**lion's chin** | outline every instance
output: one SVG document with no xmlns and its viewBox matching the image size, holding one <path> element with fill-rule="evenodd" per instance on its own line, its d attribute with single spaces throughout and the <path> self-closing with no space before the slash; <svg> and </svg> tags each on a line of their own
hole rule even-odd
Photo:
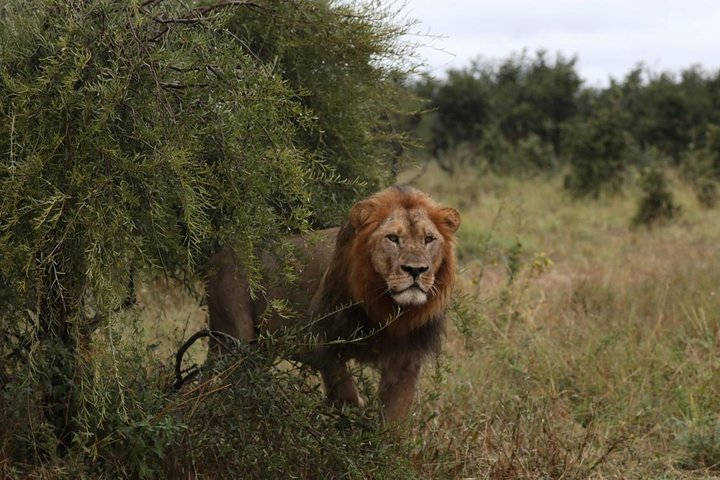
<svg viewBox="0 0 720 480">
<path fill-rule="evenodd" d="M 392 297 L 396 303 L 402 306 L 417 306 L 424 305 L 427 301 L 427 294 L 418 288 L 412 287 L 397 293 L 393 293 Z"/>
</svg>

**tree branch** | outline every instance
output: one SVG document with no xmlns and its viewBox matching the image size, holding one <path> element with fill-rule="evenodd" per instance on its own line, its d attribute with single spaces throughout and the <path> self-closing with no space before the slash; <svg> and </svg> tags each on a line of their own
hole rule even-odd
<svg viewBox="0 0 720 480">
<path fill-rule="evenodd" d="M 173 389 L 178 390 L 189 380 L 196 376 L 200 372 L 201 367 L 194 365 L 184 370 L 182 368 L 182 360 L 187 350 L 198 340 L 202 338 L 209 337 L 217 341 L 218 343 L 226 352 L 231 353 L 232 349 L 224 341 L 229 341 L 233 344 L 239 341 L 233 337 L 223 332 L 206 329 L 197 332 L 190 337 L 178 350 L 176 354 L 175 373 L 175 380 L 173 384 Z"/>
<path fill-rule="evenodd" d="M 212 11 L 229 6 L 240 6 L 240 5 L 259 10 L 265 11 L 267 9 L 252 0 L 223 0 L 215 4 L 192 10 L 186 16 L 178 18 L 171 18 L 153 17 L 153 20 L 164 25 L 171 24 L 192 24 L 201 21 L 202 17 Z"/>
</svg>

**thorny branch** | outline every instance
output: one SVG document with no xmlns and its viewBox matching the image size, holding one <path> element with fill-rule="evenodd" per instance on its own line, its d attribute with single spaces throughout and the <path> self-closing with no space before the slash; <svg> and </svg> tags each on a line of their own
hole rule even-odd
<svg viewBox="0 0 720 480">
<path fill-rule="evenodd" d="M 209 337 L 215 339 L 218 343 L 227 353 L 231 353 L 231 349 L 226 342 L 227 340 L 233 344 L 239 341 L 231 336 L 222 332 L 205 329 L 197 332 L 190 337 L 179 349 L 176 354 L 175 373 L 175 380 L 173 384 L 174 389 L 178 390 L 189 380 L 196 376 L 200 371 L 200 366 L 193 365 L 186 369 L 182 370 L 182 360 L 187 350 L 198 340 L 202 338 Z"/>
</svg>

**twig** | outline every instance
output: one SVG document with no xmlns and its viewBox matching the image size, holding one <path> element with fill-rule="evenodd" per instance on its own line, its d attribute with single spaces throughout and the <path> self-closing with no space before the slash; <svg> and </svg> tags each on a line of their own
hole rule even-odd
<svg viewBox="0 0 720 480">
<path fill-rule="evenodd" d="M 196 375 L 197 371 L 192 369 L 196 367 L 195 365 L 189 369 L 190 373 L 183 377 L 182 362 L 185 352 L 199 339 L 205 337 L 210 336 L 210 330 L 201 330 L 192 335 L 179 349 L 176 354 L 175 375 L 175 380 L 173 387 L 177 390 L 190 378 Z"/>
<path fill-rule="evenodd" d="M 189 84 L 183 84 L 175 82 L 160 82 L 159 84 L 161 88 L 172 89 L 180 90 L 185 89 L 198 87 L 203 88 L 209 85 L 205 83 Z"/>
<path fill-rule="evenodd" d="M 214 10 L 234 5 L 241 5 L 260 10 L 266 10 L 264 7 L 251 0 L 223 0 L 215 4 L 195 9 L 190 11 L 186 16 L 178 18 L 164 18 L 156 16 L 152 18 L 156 22 L 164 25 L 171 24 L 192 24 L 200 22 L 202 19 L 201 17 Z"/>
</svg>

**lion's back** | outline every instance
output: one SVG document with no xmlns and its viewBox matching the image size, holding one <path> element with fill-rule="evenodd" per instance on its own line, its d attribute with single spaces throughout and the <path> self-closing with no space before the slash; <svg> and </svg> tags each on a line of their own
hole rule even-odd
<svg viewBox="0 0 720 480">
<path fill-rule="evenodd" d="M 255 303 L 255 309 L 259 312 L 265 312 L 269 301 L 277 300 L 286 302 L 293 314 L 286 318 L 281 315 L 271 314 L 268 319 L 270 329 L 277 329 L 297 321 L 306 321 L 309 317 L 311 302 L 314 293 L 318 290 L 325 272 L 332 260 L 334 246 L 339 228 L 332 228 L 313 232 L 303 236 L 295 236 L 290 239 L 298 258 L 292 264 L 295 281 L 287 281 L 282 275 L 282 266 L 268 255 L 263 255 L 263 275 L 267 282 L 268 287 L 265 296 L 259 296 Z"/>
<path fill-rule="evenodd" d="M 251 294 L 248 273 L 239 263 L 232 249 L 226 247 L 215 254 L 209 261 L 207 284 L 208 299 L 209 329 L 220 331 L 239 339 L 249 341 L 255 338 L 256 328 L 261 320 L 266 321 L 269 328 L 273 330 L 307 319 L 309 315 L 310 302 L 321 281 L 324 272 L 331 260 L 338 228 L 314 232 L 304 236 L 296 236 L 289 239 L 294 247 L 295 260 L 292 269 L 295 273 L 296 279 L 290 282 L 283 273 L 284 265 L 269 254 L 261 255 L 262 271 L 261 284 L 265 286 L 265 291 Z M 280 301 L 288 307 L 284 311 L 267 310 L 276 301 Z"/>
</svg>

